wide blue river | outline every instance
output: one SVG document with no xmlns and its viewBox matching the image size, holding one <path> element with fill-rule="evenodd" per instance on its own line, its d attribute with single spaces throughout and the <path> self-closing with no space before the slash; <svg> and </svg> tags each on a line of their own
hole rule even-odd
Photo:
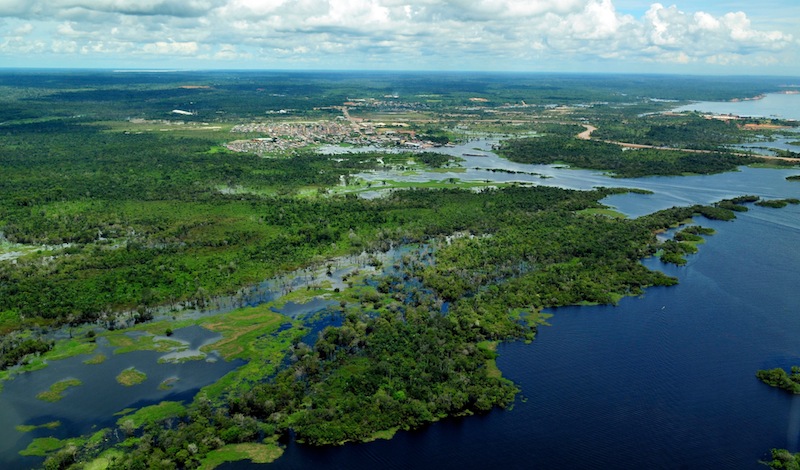
<svg viewBox="0 0 800 470">
<path fill-rule="evenodd" d="M 791 88 L 789 93 L 769 93 L 758 99 L 738 101 L 712 102 L 699 102 L 677 108 L 673 111 L 679 112 L 684 111 L 696 111 L 708 113 L 725 114 L 753 117 L 775 117 L 794 120 L 800 120 L 800 95 L 795 88 Z"/>
<path fill-rule="evenodd" d="M 556 308 L 550 323 L 531 344 L 513 343 L 500 346 L 499 368 L 523 390 L 512 410 L 439 422 L 419 431 L 398 433 L 393 440 L 318 449 L 289 442 L 285 455 L 273 465 L 276 469 L 329 468 L 355 469 L 395 468 L 762 468 L 757 462 L 774 446 L 797 450 L 800 431 L 800 399 L 760 383 L 755 377 L 756 369 L 800 365 L 800 251 L 796 249 L 800 236 L 800 209 L 792 205 L 784 209 L 753 208 L 733 222 L 699 222 L 717 230 L 683 268 L 667 266 L 656 260 L 645 260 L 646 265 L 679 277 L 679 286 L 649 289 L 642 298 L 626 298 L 617 306 Z M 241 462 L 226 468 L 246 468 Z"/>
<path fill-rule="evenodd" d="M 506 376 L 523 389 L 512 409 L 477 416 L 445 420 L 418 431 L 398 433 L 392 440 L 317 449 L 288 441 L 285 454 L 270 467 L 278 469 L 329 468 L 354 469 L 393 468 L 764 468 L 759 463 L 774 446 L 797 450 L 800 433 L 800 399 L 762 384 L 754 377 L 757 369 L 800 365 L 800 249 L 800 206 L 772 209 L 753 206 L 732 222 L 695 221 L 717 230 L 683 268 L 666 265 L 655 259 L 644 260 L 648 267 L 679 277 L 679 286 L 648 289 L 643 297 L 625 299 L 617 306 L 554 308 L 550 327 L 544 327 L 532 344 L 515 343 L 500 345 L 498 365 Z M 601 184 L 608 186 L 635 186 L 653 190 L 656 194 L 612 196 L 605 202 L 634 217 L 675 205 L 706 203 L 737 195 L 754 194 L 770 198 L 800 196 L 800 184 L 784 180 L 798 170 L 749 169 L 713 176 L 647 178 L 636 180 L 615 180 L 590 172 L 526 165 L 526 170 L 554 176 L 538 182 L 580 188 Z M 492 157 L 468 158 L 466 165 L 498 166 Z M 256 468 L 253 464 L 235 463 L 224 468 Z"/>
</svg>

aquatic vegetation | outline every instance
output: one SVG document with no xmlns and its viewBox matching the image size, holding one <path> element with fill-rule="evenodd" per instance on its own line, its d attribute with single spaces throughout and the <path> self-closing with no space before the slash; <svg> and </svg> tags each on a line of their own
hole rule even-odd
<svg viewBox="0 0 800 470">
<path fill-rule="evenodd" d="M 31 432 L 38 429 L 56 429 L 63 424 L 59 421 L 53 421 L 44 424 L 38 425 L 19 425 L 15 428 L 20 432 L 24 433 Z"/>
<path fill-rule="evenodd" d="M 172 389 L 174 385 L 179 379 L 175 377 L 171 377 L 171 378 L 166 379 L 159 384 L 159 390 L 168 390 Z"/>
<path fill-rule="evenodd" d="M 283 449 L 274 443 L 243 443 L 241 444 L 231 444 L 209 452 L 202 461 L 199 468 L 202 470 L 212 470 L 223 463 L 244 460 L 249 460 L 254 463 L 271 463 L 283 454 Z"/>
<path fill-rule="evenodd" d="M 146 374 L 134 368 L 130 368 L 122 371 L 116 378 L 117 382 L 121 385 L 126 386 L 132 386 L 137 385 L 145 381 L 147 378 Z"/>
<path fill-rule="evenodd" d="M 65 379 L 50 386 L 49 390 L 40 392 L 36 396 L 38 399 L 51 402 L 55 402 L 60 401 L 63 397 L 63 393 L 70 388 L 79 386 L 83 383 L 77 379 Z"/>
<path fill-rule="evenodd" d="M 62 448 L 67 445 L 67 443 L 56 438 L 50 437 L 46 437 L 44 438 L 36 438 L 24 451 L 20 451 L 20 455 L 27 456 L 46 456 L 47 454 Z"/>
<path fill-rule="evenodd" d="M 140 428 L 147 425 L 160 422 L 170 418 L 181 418 L 185 417 L 187 413 L 186 408 L 182 403 L 178 402 L 163 401 L 158 404 L 141 408 L 129 414 L 125 414 L 117 420 L 117 425 L 122 425 L 127 422 L 135 428 Z"/>
<path fill-rule="evenodd" d="M 303 330 L 296 326 L 280 331 L 281 327 L 289 322 L 288 318 L 271 310 L 270 304 L 264 304 L 256 307 L 239 309 L 228 314 L 205 318 L 199 323 L 204 327 L 222 334 L 224 338 L 202 349 L 206 351 L 217 350 L 226 360 L 237 359 L 245 359 L 247 363 L 223 377 L 214 384 L 206 387 L 201 391 L 201 396 L 212 399 L 216 399 L 229 394 L 237 394 L 250 388 L 253 384 L 273 375 L 284 358 L 290 345 L 304 334 Z"/>
<path fill-rule="evenodd" d="M 162 352 L 169 352 L 178 350 L 186 346 L 179 341 L 168 339 L 164 337 L 157 337 L 151 334 L 143 334 L 132 336 L 127 332 L 113 332 L 102 335 L 107 338 L 110 344 L 115 347 L 114 354 L 122 354 L 133 351 L 150 350 Z"/>
<path fill-rule="evenodd" d="M 106 361 L 107 357 L 103 354 L 98 354 L 82 362 L 85 364 L 88 364 L 93 365 L 100 364 Z"/>
</svg>

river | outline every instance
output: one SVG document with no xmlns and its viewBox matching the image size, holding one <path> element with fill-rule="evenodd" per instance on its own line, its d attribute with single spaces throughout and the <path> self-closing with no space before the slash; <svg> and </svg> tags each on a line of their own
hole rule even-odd
<svg viewBox="0 0 800 470">
<path fill-rule="evenodd" d="M 700 222 L 718 230 L 681 269 L 645 259 L 647 267 L 663 270 L 681 279 L 677 287 L 649 289 L 643 297 L 624 299 L 618 306 L 560 308 L 532 344 L 514 343 L 500 345 L 498 365 L 523 390 L 512 410 L 496 411 L 484 415 L 445 420 L 414 432 L 399 432 L 393 440 L 338 447 L 314 448 L 291 442 L 273 468 L 436 468 L 505 466 L 512 468 L 706 468 L 711 467 L 758 468 L 758 460 L 773 447 L 797 448 L 800 425 L 800 401 L 755 380 L 756 369 L 800 364 L 800 321 L 796 242 L 800 237 L 800 208 L 769 209 L 754 206 L 733 222 Z M 121 388 L 112 378 L 124 365 L 111 360 L 98 366 L 85 366 L 75 357 L 6 383 L 0 397 L 3 428 L 0 463 L 22 465 L 27 461 L 10 452 L 39 433 L 18 434 L 13 424 L 59 420 L 65 423 L 56 435 L 90 431 L 93 418 L 101 425 L 113 422 L 112 413 L 132 404 L 187 397 L 237 364 L 193 361 L 169 367 L 198 367 L 177 372 L 158 369 L 158 353 L 141 352 L 114 356 L 109 350 L 107 356 L 135 366 L 149 375 L 147 388 Z M 637 187 L 653 191 L 652 195 L 627 194 L 608 197 L 604 202 L 633 217 L 671 206 L 710 202 L 747 193 L 769 198 L 798 196 L 800 184 L 784 180 L 800 171 L 744 168 L 740 171 L 708 176 L 614 179 L 597 172 L 508 162 L 489 152 L 493 141 L 481 141 L 448 150 L 454 154 L 483 153 L 482 157 L 465 156 L 466 173 L 423 173 L 406 178 L 517 181 L 579 189 L 606 186 Z M 35 400 L 31 394 L 67 376 L 80 378 L 89 394 L 68 393 L 62 402 L 51 404 Z M 179 374 L 175 390 L 156 392 L 160 380 Z M 88 367 L 108 368 L 107 380 L 92 383 Z M 370 173 L 361 176 L 370 180 L 398 179 L 397 175 Z M 526 172 L 522 174 L 490 172 L 492 168 Z M 239 462 L 226 468 L 245 468 L 251 465 Z M 192 336 L 189 342 L 212 340 Z"/>
<path fill-rule="evenodd" d="M 735 101 L 713 102 L 698 102 L 676 108 L 674 112 L 691 111 L 697 111 L 705 113 L 726 114 L 748 117 L 758 117 L 777 118 L 793 120 L 800 120 L 800 93 L 770 93 L 756 99 Z"/>
<path fill-rule="evenodd" d="M 320 449 L 290 443 L 283 457 L 273 465 L 277 469 L 326 468 L 358 469 L 379 468 L 763 468 L 757 463 L 773 447 L 797 448 L 800 419 L 800 399 L 760 383 L 754 376 L 756 369 L 800 364 L 797 270 L 800 254 L 793 248 L 800 233 L 800 209 L 783 210 L 755 208 L 734 222 L 702 222 L 718 230 L 684 268 L 668 267 L 653 259 L 645 262 L 651 268 L 664 270 L 681 278 L 678 287 L 649 289 L 642 298 L 626 298 L 617 306 L 553 308 L 554 316 L 532 344 L 516 343 L 500 345 L 498 366 L 524 390 L 512 409 L 437 423 L 417 432 L 400 432 L 393 440 Z M 226 468 L 249 468 L 241 463 Z"/>
<path fill-rule="evenodd" d="M 800 290 L 796 289 L 800 253 L 794 248 L 800 236 L 800 208 L 769 209 L 755 206 L 732 222 L 697 220 L 717 230 L 684 267 L 674 267 L 649 258 L 644 264 L 680 278 L 679 286 L 648 289 L 643 297 L 623 299 L 618 306 L 553 308 L 552 327 L 543 327 L 534 343 L 501 344 L 498 365 L 505 375 L 523 389 L 513 409 L 465 418 L 448 419 L 414 432 L 399 432 L 392 440 L 337 447 L 315 448 L 288 441 L 285 455 L 269 467 L 278 469 L 329 468 L 354 469 L 393 468 L 764 468 L 759 463 L 774 446 L 797 450 L 800 431 L 800 399 L 760 383 L 754 376 L 757 369 L 800 364 Z M 742 169 L 738 172 L 707 176 L 612 179 L 595 172 L 515 164 L 489 157 L 467 157 L 466 168 L 481 167 L 452 177 L 483 179 L 489 176 L 583 189 L 597 185 L 637 187 L 654 191 L 654 195 L 615 195 L 603 201 L 634 217 L 672 206 L 705 203 L 745 193 L 769 198 L 798 197 L 800 184 L 784 180 L 798 170 Z M 539 173 L 552 178 L 485 172 L 490 167 Z M 241 461 L 224 467 L 230 469 L 258 467 Z"/>
</svg>

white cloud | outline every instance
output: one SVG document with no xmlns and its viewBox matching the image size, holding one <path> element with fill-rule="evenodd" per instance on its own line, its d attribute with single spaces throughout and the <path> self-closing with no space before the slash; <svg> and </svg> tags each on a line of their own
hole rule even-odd
<svg viewBox="0 0 800 470">
<path fill-rule="evenodd" d="M 615 61 L 627 63 L 708 64 L 742 67 L 749 63 L 794 66 L 798 42 L 788 31 L 756 25 L 747 14 L 737 11 L 713 14 L 654 3 L 638 17 L 618 11 L 613 0 L 0 0 L 0 14 L 10 21 L 0 57 L 30 54 L 31 46 L 18 39 L 27 35 L 35 37 L 34 44 L 45 44 L 38 50 L 131 62 L 132 66 L 148 57 L 194 57 L 198 60 L 245 61 L 250 65 L 292 67 L 294 61 L 316 61 L 324 66 L 337 67 L 380 63 L 393 68 L 481 68 L 490 63 L 499 68 L 536 69 L 541 63 L 577 63 Z"/>
<path fill-rule="evenodd" d="M 163 55 L 193 55 L 197 54 L 199 47 L 196 42 L 191 42 L 157 41 L 159 42 L 144 44 L 141 51 L 148 54 Z"/>
<path fill-rule="evenodd" d="M 26 23 L 18 27 L 13 30 L 12 34 L 16 36 L 23 36 L 31 33 L 34 29 L 33 25 L 30 23 Z"/>
</svg>

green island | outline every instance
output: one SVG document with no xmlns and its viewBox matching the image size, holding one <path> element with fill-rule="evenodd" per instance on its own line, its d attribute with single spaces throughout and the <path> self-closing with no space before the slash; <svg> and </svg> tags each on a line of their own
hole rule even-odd
<svg viewBox="0 0 800 470">
<path fill-rule="evenodd" d="M 642 148 L 628 149 L 617 144 L 603 141 L 582 139 L 572 136 L 545 136 L 504 141 L 499 153 L 515 162 L 533 164 L 547 164 L 562 163 L 574 167 L 601 170 L 611 172 L 614 176 L 630 178 L 654 175 L 679 175 L 715 173 L 734 170 L 739 166 L 758 162 L 756 158 L 717 150 L 709 151 L 666 149 L 652 144 L 642 145 Z"/>
<path fill-rule="evenodd" d="M 79 386 L 83 383 L 77 379 L 65 379 L 50 386 L 49 390 L 43 391 L 37 394 L 36 397 L 41 400 L 51 402 L 55 402 L 60 401 L 63 397 L 63 393 L 70 388 Z"/>
<path fill-rule="evenodd" d="M 781 470 L 795 470 L 800 468 L 800 453 L 792 453 L 785 449 L 771 449 L 771 460 L 768 462 L 763 462 L 772 469 Z"/>
<path fill-rule="evenodd" d="M 757 370 L 756 377 L 766 384 L 784 390 L 793 394 L 800 394 L 800 367 L 796 366 L 792 366 L 789 374 L 783 368 L 777 368 L 766 370 Z"/>
<path fill-rule="evenodd" d="M 792 122 L 719 121 L 691 113 L 667 113 L 668 103 L 627 97 L 733 98 L 763 93 L 762 85 L 627 80 L 620 77 L 612 88 L 593 82 L 560 91 L 561 109 L 552 109 L 552 91 L 536 76 L 513 88 L 501 78 L 470 83 L 445 78 L 438 84 L 399 80 L 406 101 L 387 101 L 388 84 L 365 75 L 332 82 L 318 76 L 249 75 L 241 80 L 204 72 L 149 76 L 115 75 L 113 86 L 92 76 L 62 77 L 44 72 L 6 80 L 1 110 L 0 181 L 0 382 L 43 368 L 61 359 L 80 356 L 88 368 L 132 351 L 182 352 L 187 345 L 173 337 L 181 328 L 199 326 L 221 336 L 200 352 L 243 363 L 184 402 L 168 401 L 122 412 L 114 425 L 87 436 L 37 438 L 21 455 L 42 457 L 45 468 L 211 468 L 229 461 L 270 462 L 282 456 L 281 437 L 312 445 L 336 445 L 382 439 L 447 418 L 509 407 L 521 391 L 496 365 L 497 347 L 503 341 L 532 341 L 547 322 L 546 307 L 616 303 L 626 296 L 640 296 L 648 287 L 676 285 L 677 280 L 639 262 L 650 255 L 680 266 L 714 230 L 695 225 L 694 219 L 731 221 L 752 202 L 777 208 L 777 202 L 743 196 L 703 205 L 670 208 L 631 218 L 600 202 L 610 196 L 649 191 L 600 187 L 581 191 L 538 185 L 539 173 L 500 168 L 464 168 L 466 158 L 482 158 L 480 148 L 452 156 L 450 148 L 475 139 L 495 139 L 498 153 L 508 161 L 599 170 L 620 177 L 719 173 L 759 162 L 786 169 L 798 163 L 735 153 L 728 147 L 781 131 L 746 124 L 792 127 Z M 245 308 L 247 290 L 269 278 L 280 287 L 280 297 Z M 289 302 L 301 304 L 319 298 L 331 304 L 312 318 L 280 314 Z M 148 378 L 133 366 L 115 377 L 120 385 L 135 386 Z M 296 287 L 287 276 L 302 277 L 320 269 L 328 279 Z M 45 394 L 57 398 L 75 382 L 58 382 Z M 231 298 L 238 307 L 219 313 L 214 308 Z M 674 238 L 660 242 L 656 234 L 676 228 Z M 167 392 L 178 379 L 170 377 L 157 386 Z M 350 271 L 334 286 L 337 269 Z M 192 104 L 195 114 L 173 113 Z"/>
<path fill-rule="evenodd" d="M 106 361 L 107 357 L 103 354 L 96 354 L 96 355 L 90 358 L 83 361 L 84 364 L 88 364 L 93 365 L 101 364 Z"/>
<path fill-rule="evenodd" d="M 33 431 L 39 429 L 56 429 L 63 424 L 59 421 L 53 421 L 44 424 L 38 425 L 19 425 L 15 428 L 20 432 L 24 433 Z"/>
<path fill-rule="evenodd" d="M 794 198 L 789 198 L 785 199 L 761 200 L 754 204 L 764 207 L 777 208 L 781 208 L 785 207 L 790 204 L 796 205 L 800 203 L 800 199 Z"/>
<path fill-rule="evenodd" d="M 800 367 L 796 366 L 791 366 L 789 374 L 785 369 L 781 368 L 758 370 L 755 376 L 764 383 L 772 387 L 778 388 L 792 394 L 800 394 Z M 787 470 L 800 468 L 800 453 L 792 453 L 785 449 L 771 449 L 771 461 L 765 462 L 770 468 L 777 469 L 785 469 Z"/>
<path fill-rule="evenodd" d="M 116 376 L 116 379 L 119 384 L 127 387 L 137 385 L 145 381 L 147 378 L 146 374 L 133 368 L 128 369 L 124 370 Z"/>
</svg>

